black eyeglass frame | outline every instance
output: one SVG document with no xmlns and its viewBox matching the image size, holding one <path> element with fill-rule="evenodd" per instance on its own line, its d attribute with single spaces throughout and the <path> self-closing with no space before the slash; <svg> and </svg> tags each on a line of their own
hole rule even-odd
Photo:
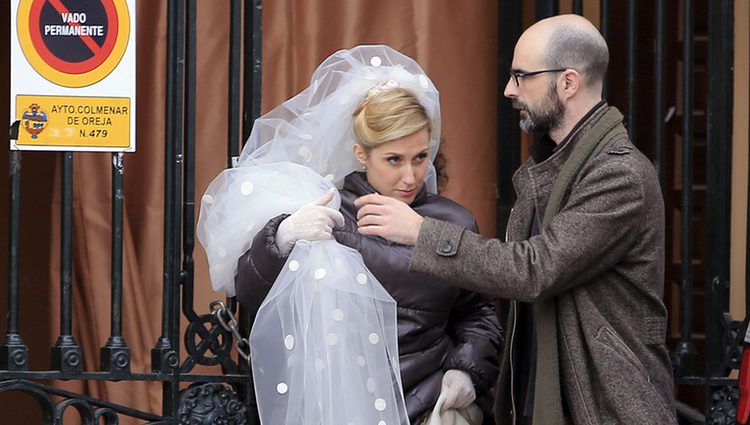
<svg viewBox="0 0 750 425">
<path fill-rule="evenodd" d="M 518 87 L 520 86 L 519 78 L 532 77 L 543 73 L 556 72 L 561 72 L 565 71 L 571 68 L 561 68 L 557 69 L 549 69 L 534 71 L 519 71 L 511 70 L 509 71 L 515 86 Z"/>
</svg>

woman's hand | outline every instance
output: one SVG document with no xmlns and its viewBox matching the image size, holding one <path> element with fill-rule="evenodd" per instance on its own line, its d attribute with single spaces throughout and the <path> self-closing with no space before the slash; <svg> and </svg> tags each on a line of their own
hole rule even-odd
<svg viewBox="0 0 750 425">
<path fill-rule="evenodd" d="M 452 369 L 445 372 L 443 377 L 441 393 L 445 395 L 445 400 L 440 412 L 443 412 L 449 409 L 461 409 L 469 406 L 476 398 L 474 386 L 469 375 L 462 370 Z"/>
<path fill-rule="evenodd" d="M 332 189 L 322 197 L 304 206 L 281 222 L 276 233 L 276 242 L 281 253 L 285 255 L 289 253 L 297 241 L 302 239 L 310 241 L 325 240 L 332 238 L 332 231 L 334 227 L 340 226 L 344 226 L 344 217 L 340 212 L 325 206 L 333 199 L 334 191 Z"/>
<path fill-rule="evenodd" d="M 404 245 L 415 245 L 422 223 L 424 219 L 407 204 L 396 199 L 378 194 L 368 194 L 357 199 L 353 202 L 359 209 L 357 213 L 358 232 L 364 235 L 376 235 Z"/>
</svg>

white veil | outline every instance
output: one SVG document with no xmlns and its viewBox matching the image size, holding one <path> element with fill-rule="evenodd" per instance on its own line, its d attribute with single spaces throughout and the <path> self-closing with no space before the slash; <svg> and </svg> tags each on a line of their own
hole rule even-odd
<svg viewBox="0 0 750 425">
<path fill-rule="evenodd" d="M 298 241 L 258 312 L 251 334 L 251 356 L 260 416 L 263 424 L 313 425 L 337 423 L 392 425 L 408 423 L 401 386 L 398 359 L 395 302 L 365 266 L 359 253 L 332 240 L 317 242 Z M 352 115 L 356 107 L 373 88 L 396 85 L 413 91 L 434 123 L 430 143 L 431 160 L 436 156 L 440 137 L 439 92 L 415 61 L 387 46 L 371 45 L 338 51 L 325 60 L 314 73 L 309 87 L 255 121 L 251 135 L 235 168 L 224 170 L 209 186 L 202 199 L 197 235 L 207 254 L 213 289 L 233 296 L 238 258 L 248 249 L 255 235 L 270 219 L 282 213 L 292 213 L 304 205 L 320 197 L 332 186 L 342 188 L 344 177 L 361 167 L 351 152 L 355 139 L 352 127 Z M 428 191 L 436 192 L 436 178 L 432 166 L 426 180 Z M 329 207 L 339 209 L 340 199 L 337 192 Z"/>
</svg>

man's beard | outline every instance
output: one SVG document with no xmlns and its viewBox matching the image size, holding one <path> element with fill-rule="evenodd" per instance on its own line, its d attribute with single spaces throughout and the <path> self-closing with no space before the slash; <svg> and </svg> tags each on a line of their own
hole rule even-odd
<svg viewBox="0 0 750 425">
<path fill-rule="evenodd" d="M 564 106 L 557 95 L 554 86 L 550 86 L 545 95 L 545 98 L 539 108 L 532 108 L 514 98 L 512 103 L 514 108 L 526 112 L 525 117 L 521 117 L 519 123 L 522 130 L 528 133 L 547 133 L 560 127 L 564 113 Z"/>
</svg>

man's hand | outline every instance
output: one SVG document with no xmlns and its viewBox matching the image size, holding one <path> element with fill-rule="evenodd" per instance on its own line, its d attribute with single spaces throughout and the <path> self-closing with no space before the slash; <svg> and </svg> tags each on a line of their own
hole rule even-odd
<svg viewBox="0 0 750 425">
<path fill-rule="evenodd" d="M 471 378 L 466 372 L 456 369 L 452 369 L 445 372 L 442 382 L 442 387 L 441 392 L 445 395 L 445 400 L 440 412 L 443 412 L 449 409 L 461 409 L 470 405 L 476 398 L 476 393 Z"/>
<path fill-rule="evenodd" d="M 377 194 L 368 194 L 357 199 L 354 203 L 359 209 L 357 215 L 358 232 L 364 235 L 376 235 L 404 245 L 415 245 L 422 223 L 425 220 L 408 205 L 396 199 Z"/>
</svg>

